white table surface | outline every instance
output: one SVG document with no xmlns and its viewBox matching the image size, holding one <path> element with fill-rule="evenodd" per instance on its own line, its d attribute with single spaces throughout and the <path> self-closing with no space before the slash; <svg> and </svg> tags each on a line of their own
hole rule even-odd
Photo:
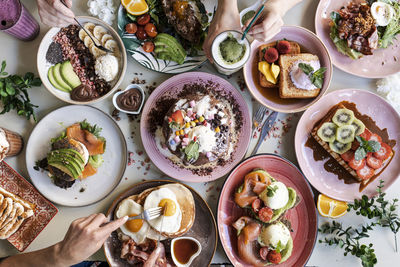
<svg viewBox="0 0 400 267">
<path fill-rule="evenodd" d="M 145 168 L 137 169 L 138 165 L 133 164 L 127 167 L 124 177 L 117 188 L 108 197 L 96 204 L 81 208 L 74 208 L 58 206 L 59 212 L 40 235 L 36 238 L 26 251 L 32 251 L 43 248 L 62 240 L 70 224 L 74 219 L 94 213 L 105 212 L 118 194 L 143 179 L 164 178 L 165 176 L 152 164 L 148 174 L 144 176 Z M 33 42 L 22 42 L 0 32 L 0 61 L 6 59 L 8 73 L 15 73 L 22 74 L 29 71 L 37 74 L 36 59 L 36 52 L 42 38 L 49 28 L 42 24 L 40 34 Z M 400 260 L 400 253 L 394 253 L 394 241 L 393 234 L 387 229 L 377 228 L 366 242 L 373 242 L 378 260 L 377 266 L 395 266 Z M 328 247 L 317 243 L 314 250 L 306 266 L 362 266 L 357 258 L 351 256 L 343 257 L 343 251 L 338 248 Z M 301 113 L 291 116 L 289 132 L 282 137 L 275 137 L 267 139 L 260 148 L 259 153 L 276 151 L 281 155 L 297 164 L 294 148 L 294 136 L 296 125 Z M 319 1 L 314 0 L 304 0 L 287 13 L 284 19 L 286 25 L 299 25 L 314 31 L 314 15 Z M 358 88 L 375 92 L 375 80 L 356 77 L 334 68 L 333 77 L 329 91 L 347 88 Z M 30 95 L 32 103 L 38 104 L 37 115 L 39 120 L 48 113 L 66 104 L 54 97 L 43 86 L 30 89 Z M 149 71 L 137 64 L 133 59 L 129 57 L 127 72 L 121 88 L 127 86 L 134 77 L 146 80 L 149 85 L 155 82 L 159 84 L 171 76 Z M 17 116 L 13 111 L 4 115 L 0 115 L 0 126 L 19 132 L 26 142 L 35 124 Z M 127 139 L 128 151 L 143 151 L 143 147 L 140 139 L 138 122 L 132 123 L 123 113 L 118 123 Z M 224 177 L 216 181 L 205 184 L 188 183 L 193 187 L 205 198 L 216 216 L 216 210 L 218 195 L 216 188 L 220 188 L 224 181 Z M 28 178 L 25 162 L 25 150 L 19 156 L 5 159 L 9 164 L 26 178 Z M 358 217 L 353 214 L 348 214 L 338 220 L 345 225 L 358 226 L 366 221 Z M 17 250 L 5 240 L 0 240 L 0 257 L 16 254 Z M 86 1 L 79 1 L 75 0 L 73 8 L 76 15 L 87 15 Z M 212 263 L 228 263 L 220 242 Z M 110 114 L 113 109 L 110 97 L 100 103 L 93 105 Z M 399 179 L 387 191 L 387 197 L 399 197 L 400 187 Z M 39 18 L 35 1 L 21 0 L 25 5 L 38 20 Z M 249 106 L 256 108 L 248 91 L 240 91 L 248 102 Z M 105 260 L 104 254 L 102 249 L 88 259 L 95 260 Z M 199 70 L 215 73 L 215 69 L 208 63 Z M 228 80 L 238 88 L 237 77 L 242 75 L 241 71 Z M 241 1 L 239 5 L 240 11 L 255 0 Z M 287 120 L 288 116 L 280 113 L 278 119 Z M 319 216 L 319 224 L 329 220 Z M 140 158 L 135 152 L 135 159 L 143 159 L 147 156 L 143 154 Z M 129 137 L 131 132 L 135 132 L 133 138 Z M 254 139 L 250 147 L 254 146 Z"/>
</svg>

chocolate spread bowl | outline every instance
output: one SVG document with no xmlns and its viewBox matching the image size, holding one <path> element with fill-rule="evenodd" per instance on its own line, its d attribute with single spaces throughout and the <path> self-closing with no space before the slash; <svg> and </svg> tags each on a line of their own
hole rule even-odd
<svg viewBox="0 0 400 267">
<path fill-rule="evenodd" d="M 145 97 L 144 91 L 143 90 L 140 86 L 133 84 L 129 85 L 125 89 L 114 94 L 112 101 L 115 108 L 120 111 L 125 113 L 130 114 L 136 115 L 140 113 L 144 103 Z"/>
</svg>

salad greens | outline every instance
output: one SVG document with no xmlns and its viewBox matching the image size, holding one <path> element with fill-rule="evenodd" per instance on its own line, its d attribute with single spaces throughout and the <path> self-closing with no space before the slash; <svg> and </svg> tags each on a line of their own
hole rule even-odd
<svg viewBox="0 0 400 267">
<path fill-rule="evenodd" d="M 327 68 L 325 67 L 319 68 L 318 70 L 314 71 L 314 68 L 310 65 L 306 63 L 299 63 L 298 67 L 307 75 L 312 83 L 318 88 L 322 88 L 324 77 L 324 75 L 322 75 L 326 72 Z"/>
</svg>

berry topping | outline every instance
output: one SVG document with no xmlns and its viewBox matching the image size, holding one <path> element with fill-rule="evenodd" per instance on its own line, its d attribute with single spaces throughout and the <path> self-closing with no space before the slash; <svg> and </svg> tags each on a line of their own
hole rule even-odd
<svg viewBox="0 0 400 267">
<path fill-rule="evenodd" d="M 277 264 L 281 262 L 282 257 L 281 254 L 274 250 L 273 250 L 269 251 L 269 252 L 267 256 L 267 260 L 273 264 Z"/>
<path fill-rule="evenodd" d="M 373 154 L 374 157 L 383 161 L 389 158 L 392 152 L 392 149 L 389 145 L 385 143 L 381 143 L 381 147 L 380 150 L 374 153 Z"/>
<path fill-rule="evenodd" d="M 378 159 L 371 154 L 373 153 L 369 153 L 367 157 L 367 165 L 370 167 L 374 169 L 378 169 L 381 168 L 383 163 L 382 160 Z"/>
<path fill-rule="evenodd" d="M 366 164 L 366 162 L 365 158 L 361 160 L 355 160 L 354 155 L 351 160 L 348 163 L 351 168 L 355 170 L 359 170 L 363 168 Z"/>
<path fill-rule="evenodd" d="M 271 47 L 267 49 L 265 53 L 264 58 L 268 63 L 272 63 L 276 61 L 277 60 L 279 56 L 278 52 L 276 48 Z"/>
<path fill-rule="evenodd" d="M 359 178 L 363 180 L 367 180 L 371 178 L 372 176 L 373 178 L 374 173 L 374 169 L 371 168 L 366 165 L 364 167 L 358 170 L 357 169 L 357 174 Z"/>
<path fill-rule="evenodd" d="M 288 41 L 284 40 L 280 41 L 279 41 L 277 45 L 277 50 L 278 50 L 280 54 L 285 54 L 289 53 L 290 49 L 290 43 Z"/>
</svg>

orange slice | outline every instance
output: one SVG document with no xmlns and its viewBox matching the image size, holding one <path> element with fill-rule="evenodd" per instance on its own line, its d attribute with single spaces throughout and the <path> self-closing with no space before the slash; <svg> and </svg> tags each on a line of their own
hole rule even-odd
<svg viewBox="0 0 400 267">
<path fill-rule="evenodd" d="M 145 0 L 121 0 L 121 4 L 124 6 L 128 13 L 129 13 L 136 16 L 141 15 L 147 12 L 148 12 L 149 9 L 147 4 Z"/>
<path fill-rule="evenodd" d="M 342 201 L 335 200 L 325 195 L 321 194 L 318 196 L 318 200 L 317 207 L 319 212 L 321 216 L 332 218 L 338 218 L 342 216 L 347 213 L 347 209 L 348 207 L 346 202 Z"/>
</svg>

